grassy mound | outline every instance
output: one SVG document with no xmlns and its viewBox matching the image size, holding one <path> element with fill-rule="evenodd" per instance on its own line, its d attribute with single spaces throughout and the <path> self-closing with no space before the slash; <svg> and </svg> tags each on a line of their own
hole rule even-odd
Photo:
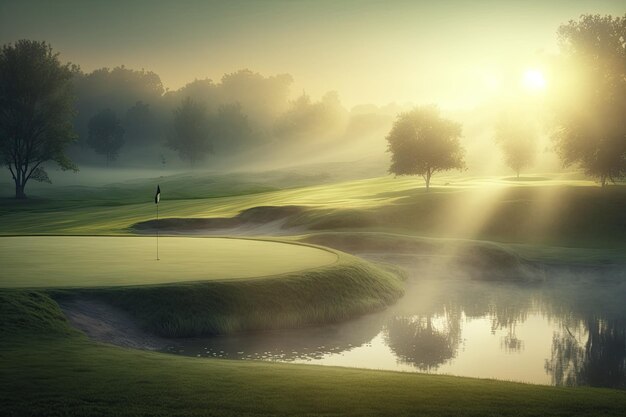
<svg viewBox="0 0 626 417">
<path fill-rule="evenodd" d="M 558 388 L 497 381 L 434 375 L 388 372 L 330 367 L 192 358 L 113 347 L 92 342 L 68 327 L 56 303 L 43 292 L 0 290 L 0 411 L 3 416 L 170 416 L 335 415 L 358 416 L 366 415 L 475 416 L 621 416 L 626 406 L 626 394 L 617 390 L 585 388 Z M 11 324 L 19 321 L 38 325 L 17 329 Z"/>
<path fill-rule="evenodd" d="M 162 336 L 179 337 L 229 333 L 243 331 L 295 327 L 339 321 L 365 313 L 381 309 L 395 302 L 403 293 L 400 271 L 380 267 L 345 254 L 340 254 L 338 262 L 329 266 L 259 279 L 228 281 L 211 281 L 183 284 L 67 290 L 53 292 L 58 297 L 86 296 L 100 299 L 124 309 L 137 319 L 146 329 Z"/>
<path fill-rule="evenodd" d="M 309 243 L 318 244 L 353 253 L 372 254 L 413 255 L 426 258 L 430 264 L 437 263 L 445 267 L 464 270 L 472 279 L 494 281 L 535 281 L 543 278 L 543 266 L 538 263 L 523 258 L 514 251 L 504 245 L 491 242 L 485 242 L 449 239 L 436 239 L 386 233 L 362 232 L 327 232 L 303 236 L 301 240 Z"/>
<path fill-rule="evenodd" d="M 154 231 L 158 225 L 159 230 L 166 232 L 171 231 L 179 232 L 183 231 L 194 231 L 206 229 L 214 229 L 233 228 L 245 225 L 251 225 L 262 224 L 279 220 L 286 220 L 291 217 L 299 215 L 305 211 L 304 207 L 286 205 L 288 206 L 259 206 L 244 210 L 233 217 L 197 218 L 166 218 L 158 220 L 150 220 L 139 222 L 131 226 L 130 229 L 137 232 Z"/>
</svg>

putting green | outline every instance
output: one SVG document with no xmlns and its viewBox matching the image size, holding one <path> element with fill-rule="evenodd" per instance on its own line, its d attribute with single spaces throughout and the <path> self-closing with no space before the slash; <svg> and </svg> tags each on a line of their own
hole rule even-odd
<svg viewBox="0 0 626 417">
<path fill-rule="evenodd" d="M 137 285 L 206 280 L 221 280 L 260 277 L 298 271 L 336 263 L 337 255 L 333 252 L 309 246 L 271 241 L 223 238 L 159 237 L 159 248 L 160 260 L 156 261 L 156 239 L 152 237 L 127 237 L 32 236 L 28 237 L 0 237 L 0 287 L 76 287 Z"/>
</svg>

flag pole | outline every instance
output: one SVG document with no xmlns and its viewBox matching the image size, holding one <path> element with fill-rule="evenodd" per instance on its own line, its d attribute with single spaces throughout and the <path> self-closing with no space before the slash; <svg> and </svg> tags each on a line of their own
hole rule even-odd
<svg viewBox="0 0 626 417">
<path fill-rule="evenodd" d="M 156 255 L 157 255 L 156 259 L 157 261 L 161 260 L 159 258 L 159 228 L 158 224 L 159 214 L 159 204 L 157 201 L 156 208 L 156 221 L 157 219 L 156 226 Z"/>
<path fill-rule="evenodd" d="M 156 205 L 156 227 L 155 225 L 156 231 L 156 260 L 158 261 L 160 260 L 159 255 L 159 226 L 158 222 L 159 218 L 159 213 L 160 191 L 160 187 L 158 184 L 155 196 L 154 201 Z"/>
</svg>

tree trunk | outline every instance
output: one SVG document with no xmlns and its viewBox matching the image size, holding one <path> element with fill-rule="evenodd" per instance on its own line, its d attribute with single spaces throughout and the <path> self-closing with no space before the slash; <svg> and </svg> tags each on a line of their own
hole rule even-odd
<svg viewBox="0 0 626 417">
<path fill-rule="evenodd" d="M 601 187 L 604 188 L 605 188 L 607 180 L 607 176 L 605 175 L 601 175 Z"/>
<path fill-rule="evenodd" d="M 430 183 L 431 177 L 431 173 L 430 171 L 431 170 L 427 171 L 425 179 L 426 183 L 426 192 L 429 192 Z"/>
<path fill-rule="evenodd" d="M 26 196 L 24 190 L 25 186 L 25 182 L 21 182 L 17 179 L 15 182 L 15 198 L 18 199 L 26 199 Z"/>
<path fill-rule="evenodd" d="M 519 181 L 520 176 L 520 172 L 518 169 L 516 172 L 517 176 L 517 180 Z"/>
</svg>

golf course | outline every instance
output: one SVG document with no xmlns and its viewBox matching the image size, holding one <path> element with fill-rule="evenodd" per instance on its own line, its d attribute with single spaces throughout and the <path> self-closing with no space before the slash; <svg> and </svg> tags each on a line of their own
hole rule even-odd
<svg viewBox="0 0 626 417">
<path fill-rule="evenodd" d="M 0 417 L 192 417 L 298 416 L 626 417 L 626 17 L 623 0 L 542 2 L 314 0 L 160 1 L 0 0 Z"/>
<path fill-rule="evenodd" d="M 509 243 L 465 240 L 466 228 L 458 229 L 458 237 L 433 238 L 394 233 L 394 218 L 379 215 L 395 202 L 396 210 L 411 211 L 423 204 L 447 205 L 486 180 L 473 181 L 455 189 L 444 186 L 429 194 L 415 195 L 408 181 L 381 179 L 340 182 L 335 185 L 293 187 L 234 197 L 206 195 L 199 199 L 163 200 L 161 210 L 166 213 L 159 239 L 159 262 L 156 258 L 155 224 L 139 227 L 140 211 L 149 212 L 150 204 L 123 203 L 124 187 L 139 187 L 149 194 L 149 181 L 116 185 L 121 199 L 115 200 L 110 187 L 101 188 L 107 199 L 71 200 L 63 203 L 46 200 L 27 202 L 28 208 L 5 206 L 2 245 L 2 341 L 2 405 L 7 415 L 42 415 L 53 405 L 60 415 L 95 415 L 104 410 L 122 415 L 206 415 L 207 407 L 216 415 L 372 414 L 473 415 L 620 415 L 626 403 L 624 391 L 584 387 L 568 388 L 459 377 L 221 359 L 187 358 L 171 354 L 117 347 L 91 339 L 71 326 L 60 307 L 83 301 L 107 304 L 148 333 L 167 338 L 193 337 L 322 325 L 341 322 L 366 313 L 384 310 L 403 296 L 405 276 L 397 266 L 369 261 L 337 250 L 365 254 L 388 253 L 457 256 L 460 265 L 506 271 L 492 279 L 508 279 L 528 262 L 554 265 L 624 264 L 624 249 L 612 243 L 622 231 L 606 232 L 591 249 L 568 247 L 568 239 L 591 239 L 582 219 L 576 219 L 579 229 L 544 237 L 547 242 L 560 241 L 559 247 L 521 241 Z M 491 188 L 495 200 L 517 192 L 538 200 L 549 186 L 577 200 L 589 192 L 586 184 L 561 180 L 561 185 L 545 185 L 537 181 Z M 358 207 L 390 223 L 372 228 L 345 224 L 341 202 L 348 198 Z M 222 237 L 229 227 L 238 235 L 242 229 L 253 234 L 282 230 L 279 237 Z M 621 186 L 605 194 L 600 206 L 620 205 L 624 195 Z M 375 190 L 377 184 L 388 193 L 385 199 L 368 197 L 361 189 Z M 190 224 L 202 226 L 203 235 L 179 236 Z M 189 188 L 201 183 L 203 175 L 183 179 Z M 107 210 L 107 217 L 89 215 L 96 210 Z M 279 202 L 298 209 L 275 210 Z M 622 224 L 615 218 L 603 217 L 603 223 Z M 26 218 L 39 217 L 25 231 Z M 56 205 L 53 216 L 46 216 L 49 205 Z M 247 388 L 233 393 L 233 384 Z M 239 219 L 224 224 L 219 218 Z M 324 205 L 316 190 L 324 191 Z M 393 405 L 381 404 L 394 397 Z M 499 230 L 496 224 L 485 229 Z"/>
</svg>

